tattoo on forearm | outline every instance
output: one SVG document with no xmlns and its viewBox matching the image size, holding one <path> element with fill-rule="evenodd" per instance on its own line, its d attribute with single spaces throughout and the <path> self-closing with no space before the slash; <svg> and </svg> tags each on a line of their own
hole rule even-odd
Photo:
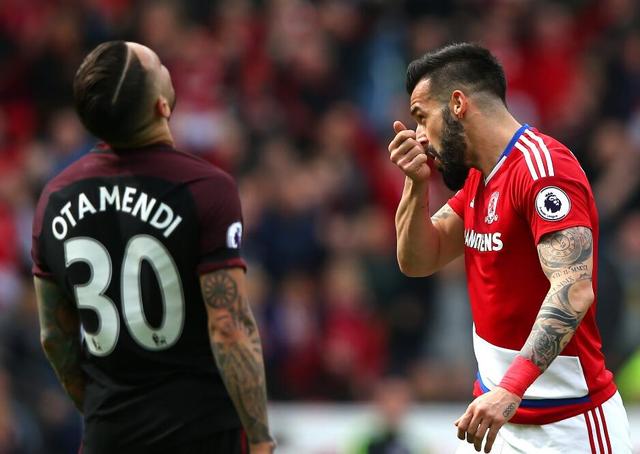
<svg viewBox="0 0 640 454">
<path fill-rule="evenodd" d="M 40 279 L 36 279 L 35 284 L 38 301 L 39 316 L 43 346 L 47 357 L 63 387 L 78 409 L 82 412 L 85 392 L 85 377 L 81 367 L 81 357 L 80 324 L 77 310 L 55 283 Z"/>
<path fill-rule="evenodd" d="M 255 321 L 250 309 L 248 300 L 240 295 L 235 281 L 228 271 L 223 270 L 201 277 L 202 293 L 206 304 L 215 311 L 214 322 L 209 326 L 212 352 L 228 391 L 234 403 L 251 442 L 256 443 L 271 440 L 268 427 L 266 386 L 261 344 Z"/>
<path fill-rule="evenodd" d="M 589 306 L 590 302 L 579 301 L 571 298 L 572 291 L 584 285 L 584 281 L 591 282 L 593 240 L 590 229 L 582 227 L 575 227 L 544 236 L 538 246 L 538 251 L 543 271 L 551 281 L 551 286 L 538 314 L 531 333 L 520 353 L 544 371 L 560 353 L 571 339 Z"/>
<path fill-rule="evenodd" d="M 505 409 L 503 412 L 503 416 L 506 418 L 509 418 L 515 411 L 517 407 L 516 403 L 515 402 L 511 402 Z"/>
</svg>

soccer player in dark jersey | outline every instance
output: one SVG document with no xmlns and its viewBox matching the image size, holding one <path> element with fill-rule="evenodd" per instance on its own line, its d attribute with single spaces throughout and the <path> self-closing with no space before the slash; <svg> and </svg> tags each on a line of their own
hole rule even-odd
<svg viewBox="0 0 640 454">
<path fill-rule="evenodd" d="M 169 73 L 153 50 L 136 43 L 115 41 L 101 44 L 87 56 L 75 75 L 74 94 L 77 113 L 88 130 L 105 142 L 59 174 L 45 188 L 39 200 L 34 221 L 32 254 L 40 320 L 42 345 L 65 390 L 84 417 L 83 450 L 85 454 L 162 453 L 271 453 L 275 447 L 268 427 L 264 368 L 259 333 L 246 296 L 245 265 L 240 255 L 242 217 L 237 189 L 231 177 L 203 160 L 175 149 L 168 123 L 176 98 Z"/>
</svg>

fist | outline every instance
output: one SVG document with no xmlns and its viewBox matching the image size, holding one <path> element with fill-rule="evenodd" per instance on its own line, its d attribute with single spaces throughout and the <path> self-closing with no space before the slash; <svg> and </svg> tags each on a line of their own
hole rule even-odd
<svg viewBox="0 0 640 454">
<path fill-rule="evenodd" d="M 396 121 L 393 126 L 396 133 L 395 137 L 389 144 L 388 148 L 390 155 L 390 160 L 404 172 L 407 177 L 416 182 L 422 182 L 427 180 L 430 176 L 431 170 L 428 164 L 428 157 L 422 145 L 417 141 L 415 131 L 407 129 L 400 121 Z"/>
</svg>

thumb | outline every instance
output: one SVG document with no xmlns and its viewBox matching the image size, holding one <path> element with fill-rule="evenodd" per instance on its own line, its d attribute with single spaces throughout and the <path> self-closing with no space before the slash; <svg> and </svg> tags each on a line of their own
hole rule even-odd
<svg viewBox="0 0 640 454">
<path fill-rule="evenodd" d="M 405 130 L 409 129 L 400 121 L 395 121 L 393 124 L 393 128 L 395 133 L 398 133 L 404 130 Z"/>
</svg>

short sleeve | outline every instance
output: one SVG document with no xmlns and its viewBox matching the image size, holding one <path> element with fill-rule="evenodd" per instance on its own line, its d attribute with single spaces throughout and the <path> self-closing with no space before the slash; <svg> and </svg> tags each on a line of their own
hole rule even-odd
<svg viewBox="0 0 640 454">
<path fill-rule="evenodd" d="M 203 179 L 193 185 L 192 189 L 198 206 L 199 230 L 199 244 L 200 254 L 198 268 L 198 272 L 202 274 L 225 268 L 240 267 L 246 270 L 246 265 L 241 256 L 241 247 L 243 231 L 243 223 L 241 205 L 236 184 L 229 175 L 221 173 L 214 177 Z"/>
<path fill-rule="evenodd" d="M 593 203 L 593 198 L 590 187 L 578 163 L 576 162 L 556 166 L 556 175 L 533 179 L 529 176 L 521 185 L 521 190 L 516 194 L 520 212 L 530 225 L 535 244 L 539 243 L 541 237 L 545 234 L 573 227 L 582 226 L 592 229 L 591 207 Z"/>
<path fill-rule="evenodd" d="M 32 241 L 31 254 L 33 263 L 32 270 L 32 275 L 42 278 L 49 279 L 53 279 L 54 276 L 50 268 L 47 264 L 42 252 L 43 251 L 42 242 L 44 240 L 43 235 L 43 223 L 45 211 L 49 200 L 49 192 L 46 188 L 41 195 L 36 207 L 32 229 Z"/>
<path fill-rule="evenodd" d="M 465 190 L 466 188 L 466 184 L 463 188 L 458 191 L 449 199 L 447 203 L 451 208 L 460 218 L 464 219 L 464 214 L 466 203 L 466 194 Z"/>
</svg>

